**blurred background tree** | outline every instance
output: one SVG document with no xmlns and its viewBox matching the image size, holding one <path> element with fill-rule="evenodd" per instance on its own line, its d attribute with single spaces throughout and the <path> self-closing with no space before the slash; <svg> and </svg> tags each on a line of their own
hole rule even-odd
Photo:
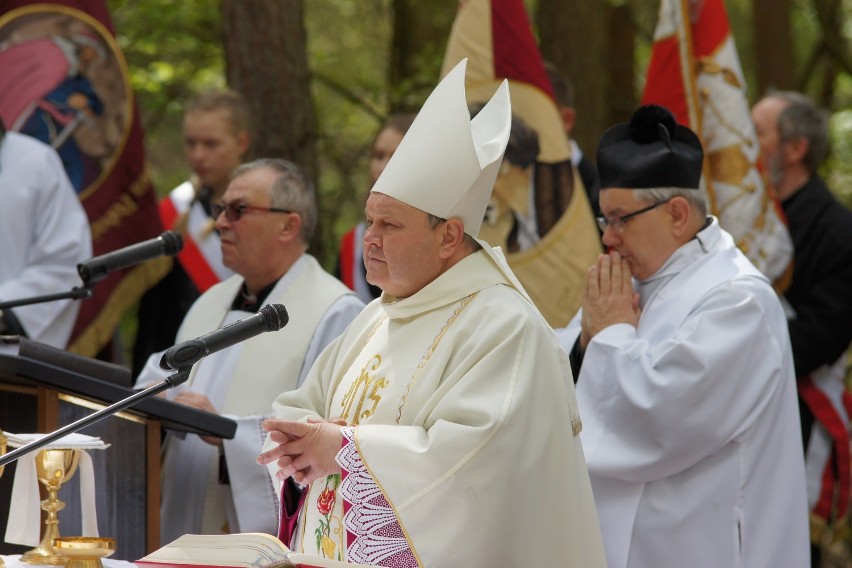
<svg viewBox="0 0 852 568">
<path fill-rule="evenodd" d="M 436 82 L 458 0 L 358 0 L 196 0 L 192 2 L 109 0 L 118 38 L 128 60 L 145 127 L 151 175 L 161 195 L 185 179 L 187 171 L 181 147 L 180 122 L 182 104 L 195 90 L 229 85 L 246 95 L 255 115 L 255 155 L 272 154 L 296 160 L 315 176 L 319 193 L 322 221 L 313 250 L 327 268 L 333 265 L 339 236 L 359 219 L 366 193 L 368 145 L 380 123 L 393 112 L 418 109 Z M 804 90 L 832 113 L 833 154 L 823 171 L 833 189 L 852 206 L 852 0 L 725 0 L 753 102 L 770 87 Z M 578 119 L 575 136 L 583 149 L 592 153 L 605 127 L 628 118 L 641 94 L 659 2 L 643 0 L 526 0 L 526 4 L 538 35 L 544 57 L 564 70 L 575 84 Z"/>
</svg>

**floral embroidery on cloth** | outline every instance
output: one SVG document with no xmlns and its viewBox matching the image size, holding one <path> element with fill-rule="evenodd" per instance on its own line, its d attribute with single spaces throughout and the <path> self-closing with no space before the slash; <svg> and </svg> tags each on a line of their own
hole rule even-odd
<svg viewBox="0 0 852 568">
<path fill-rule="evenodd" d="M 334 507 L 336 499 L 336 492 L 340 484 L 341 479 L 339 475 L 331 475 L 325 478 L 326 486 L 319 496 L 316 503 L 317 510 L 323 518 L 319 520 L 319 525 L 315 531 L 317 549 L 322 552 L 323 557 L 342 561 L 342 547 L 338 548 L 337 544 L 332 537 L 332 531 L 336 534 L 341 533 L 338 528 L 332 529 L 332 525 L 336 520 L 339 524 L 339 518 L 334 518 Z"/>
<path fill-rule="evenodd" d="M 410 547 L 395 513 L 380 488 L 368 472 L 354 443 L 355 427 L 344 427 L 342 431 L 345 442 L 344 446 L 336 456 L 336 460 L 342 469 L 342 480 L 338 494 L 343 499 L 344 515 L 344 525 L 347 531 L 347 561 L 352 562 L 399 568 L 419 567 L 414 552 Z"/>
</svg>

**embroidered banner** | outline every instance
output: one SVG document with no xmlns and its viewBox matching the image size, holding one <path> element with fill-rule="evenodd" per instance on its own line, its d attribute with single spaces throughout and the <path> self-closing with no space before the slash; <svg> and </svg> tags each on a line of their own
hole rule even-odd
<svg viewBox="0 0 852 568">
<path fill-rule="evenodd" d="M 745 92 L 746 86 L 723 0 L 662 0 L 642 104 L 658 104 L 671 109 L 679 123 L 690 127 L 701 139 L 705 152 L 702 188 L 706 193 L 711 213 L 718 217 L 722 227 L 730 233 L 746 256 L 782 291 L 788 286 L 791 275 L 792 243 L 785 225 L 778 200 L 767 188 L 764 177 L 758 170 L 759 149 Z"/>
<path fill-rule="evenodd" d="M 108 10 L 103 0 L 65 0 L 47 3 L 22 0 L 5 0 L 0 6 L 0 114 L 8 128 L 39 138 L 56 149 L 87 213 L 91 227 L 94 255 L 100 255 L 157 236 L 162 230 L 152 186 L 146 174 L 142 132 L 124 58 L 116 42 Z M 122 315 L 148 288 L 165 274 L 171 260 L 164 258 L 114 273 L 96 284 L 93 297 L 83 301 L 68 350 L 88 356 L 95 356 L 111 339 Z M 81 282 L 68 282 L 69 290 Z"/>
</svg>

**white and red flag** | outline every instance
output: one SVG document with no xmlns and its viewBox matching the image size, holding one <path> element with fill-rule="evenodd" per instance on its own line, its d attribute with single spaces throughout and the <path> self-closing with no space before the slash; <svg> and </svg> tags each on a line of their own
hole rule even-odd
<svg viewBox="0 0 852 568">
<path fill-rule="evenodd" d="M 746 95 L 746 86 L 723 0 L 662 0 L 642 103 L 663 105 L 673 112 L 679 123 L 691 128 L 701 139 L 705 152 L 702 190 L 706 192 L 711 213 L 719 218 L 721 226 L 732 235 L 738 246 L 755 265 L 782 291 L 789 283 L 793 247 L 777 199 L 768 189 L 764 178 L 758 168 L 759 148 Z"/>
</svg>

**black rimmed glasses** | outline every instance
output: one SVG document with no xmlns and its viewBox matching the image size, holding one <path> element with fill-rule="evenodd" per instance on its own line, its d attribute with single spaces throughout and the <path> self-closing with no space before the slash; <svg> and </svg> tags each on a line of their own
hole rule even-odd
<svg viewBox="0 0 852 568">
<path fill-rule="evenodd" d="M 595 217 L 601 231 L 604 232 L 608 226 L 613 228 L 617 232 L 622 233 L 626 226 L 626 222 L 632 218 L 643 213 L 650 211 L 663 204 L 667 203 L 669 199 L 658 201 L 648 206 L 625 215 L 612 215 L 605 217 L 601 216 Z"/>
<path fill-rule="evenodd" d="M 284 209 L 271 207 L 265 207 L 253 206 L 240 203 L 230 203 L 224 204 L 216 203 L 211 206 L 211 212 L 215 220 L 224 212 L 228 221 L 233 222 L 240 220 L 245 211 L 251 211 L 270 212 L 281 213 L 292 213 L 292 211 Z"/>
</svg>

